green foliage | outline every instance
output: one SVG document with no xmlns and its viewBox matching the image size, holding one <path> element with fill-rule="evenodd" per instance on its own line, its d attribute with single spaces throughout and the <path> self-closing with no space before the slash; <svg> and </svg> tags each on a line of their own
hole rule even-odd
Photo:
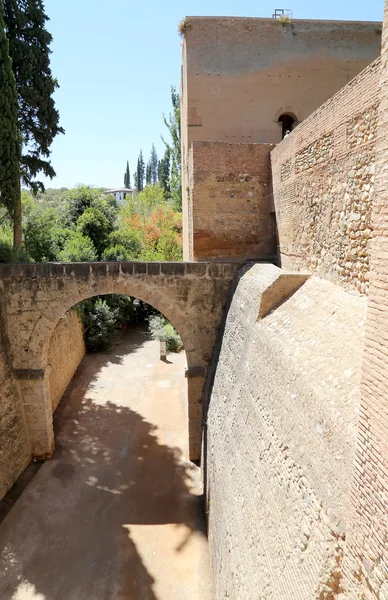
<svg viewBox="0 0 388 600">
<path fill-rule="evenodd" d="M 163 117 L 164 122 L 169 132 L 171 140 L 168 143 L 162 136 L 162 140 L 169 152 L 170 160 L 170 179 L 169 183 L 171 199 L 176 210 L 182 210 L 181 168 L 181 126 L 180 103 L 180 96 L 175 87 L 171 86 L 171 91 L 172 111 L 167 118 L 164 114 Z"/>
<path fill-rule="evenodd" d="M 55 172 L 48 158 L 50 154 L 50 146 L 58 133 L 65 133 L 59 125 L 59 114 L 55 107 L 53 94 L 58 86 L 57 80 L 52 76 L 50 65 L 50 45 L 53 38 L 46 28 L 47 17 L 45 13 L 42 0 L 3 0 L 4 12 L 4 18 L 9 45 L 9 51 L 12 61 L 12 68 L 15 75 L 19 109 L 18 114 L 18 127 L 23 146 L 20 168 L 23 183 L 35 191 L 44 189 L 42 182 L 35 179 L 40 172 L 51 178 L 55 176 Z M 3 94 L 3 87 L 0 82 L 0 86 Z"/>
<path fill-rule="evenodd" d="M 169 352 L 180 352 L 183 348 L 183 344 L 181 338 L 171 323 L 163 316 L 161 314 L 149 317 L 149 330 L 153 339 L 166 342 L 166 347 Z"/>
<path fill-rule="evenodd" d="M 133 257 L 130 251 L 127 250 L 124 246 L 120 244 L 115 245 L 110 247 L 104 250 L 101 256 L 101 260 L 106 261 L 124 261 L 133 260 Z"/>
<path fill-rule="evenodd" d="M 127 160 L 126 170 L 124 176 L 124 187 L 128 188 L 129 190 L 131 187 L 131 182 L 130 175 L 129 164 Z"/>
<path fill-rule="evenodd" d="M 85 211 L 86 209 L 90 208 L 100 195 L 100 190 L 86 186 L 78 186 L 74 189 L 70 190 L 65 196 L 65 201 L 67 205 L 66 212 L 66 218 L 69 224 L 76 224 L 78 220 Z"/>
<path fill-rule="evenodd" d="M 146 172 L 145 171 L 145 165 L 142 150 L 140 150 L 140 152 L 137 163 L 137 167 L 136 171 L 134 175 L 134 182 L 135 190 L 138 192 L 142 191 L 144 187 L 144 181 Z"/>
<path fill-rule="evenodd" d="M 97 252 L 90 238 L 86 236 L 82 235 L 81 231 L 78 230 L 74 231 L 73 230 L 69 232 L 69 236 L 65 243 L 63 248 L 59 253 L 58 259 L 61 261 L 68 262 L 96 261 L 98 257 Z"/>
<path fill-rule="evenodd" d="M 99 258 L 101 256 L 107 246 L 109 235 L 113 230 L 112 225 L 102 211 L 93 207 L 91 207 L 86 209 L 82 215 L 79 218 L 77 222 L 77 230 L 92 241 Z"/>
<path fill-rule="evenodd" d="M 55 261 L 65 241 L 63 238 L 57 211 L 53 208 L 44 208 L 36 202 L 36 206 L 30 210 L 24 218 L 24 239 L 25 249 L 30 257 L 36 262 Z"/>
<path fill-rule="evenodd" d="M 19 169 L 20 157 L 20 143 L 18 133 L 18 109 L 15 79 L 12 69 L 12 62 L 9 54 L 10 50 L 5 31 L 5 26 L 3 16 L 3 6 L 0 1 L 0 201 L 1 205 L 5 207 L 10 217 L 14 217 L 19 199 L 20 195 L 20 173 Z"/>
<path fill-rule="evenodd" d="M 99 298 L 89 300 L 82 303 L 77 307 L 82 319 L 84 327 L 84 335 L 86 348 L 88 352 L 98 352 L 108 350 L 111 346 L 114 337 L 118 312 L 116 309 L 112 309 L 105 300 Z"/>
<path fill-rule="evenodd" d="M 166 148 L 165 152 L 158 164 L 158 179 L 160 184 L 164 191 L 165 196 L 169 198 L 170 192 L 170 152 L 169 148 Z"/>
</svg>

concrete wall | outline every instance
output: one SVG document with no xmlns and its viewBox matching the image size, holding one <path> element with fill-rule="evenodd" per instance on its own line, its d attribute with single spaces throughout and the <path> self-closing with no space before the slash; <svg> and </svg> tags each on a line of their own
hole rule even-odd
<svg viewBox="0 0 388 600">
<path fill-rule="evenodd" d="M 276 254 L 276 235 L 271 193 L 270 152 L 274 146 L 269 144 L 243 144 L 223 142 L 193 142 L 190 155 L 189 174 L 189 210 L 190 216 L 186 233 L 189 240 L 186 252 L 189 260 L 200 260 L 226 258 L 237 258 L 268 257 Z"/>
<path fill-rule="evenodd" d="M 186 32 L 183 49 L 181 97 L 183 205 L 185 226 L 188 219 L 188 178 L 189 154 L 193 140 L 250 143 L 279 143 L 282 135 L 278 117 L 284 113 L 292 113 L 298 121 L 302 121 L 378 56 L 380 51 L 381 23 L 367 23 L 293 20 L 289 25 L 273 19 L 215 17 L 188 17 L 190 24 Z M 188 240 L 185 236 L 184 244 L 186 259 L 188 255 Z"/>
<path fill-rule="evenodd" d="M 8 365 L 5 350 L 2 344 L 1 334 L 0 337 L 0 500 L 6 493 L 14 482 L 31 460 L 31 453 L 23 411 L 17 387 L 17 383 L 12 376 L 12 372 Z"/>
<path fill-rule="evenodd" d="M 370 255 L 371 271 L 361 389 L 361 400 L 358 439 L 351 500 L 350 524 L 344 563 L 344 585 L 346 597 L 359 600 L 388 600 L 388 521 L 387 517 L 388 497 L 388 284 L 388 130 L 388 3 L 386 1 L 382 51 L 381 96 L 378 126 L 376 177 L 376 189 L 372 221 L 374 229 Z"/>
<path fill-rule="evenodd" d="M 207 455 L 206 460 L 210 547 L 217 599 L 331 600 L 338 591 L 347 521 L 347 513 L 356 438 L 366 298 L 349 293 L 326 280 L 312 277 L 274 311 L 269 310 L 284 298 L 284 285 L 277 285 L 280 275 L 288 280 L 288 275 L 273 265 L 255 265 L 241 277 L 229 311 L 207 417 Z"/>
<path fill-rule="evenodd" d="M 86 352 L 83 335 L 83 327 L 80 319 L 76 311 L 72 310 L 59 320 L 51 336 L 48 351 L 48 365 L 50 369 L 49 380 L 52 409 L 54 413 L 66 389 Z"/>
<path fill-rule="evenodd" d="M 303 269 L 320 274 L 344 286 L 364 293 L 368 291 L 369 271 L 369 247 L 372 234 L 371 218 L 374 195 L 377 126 L 379 96 L 380 60 L 378 59 L 310 116 L 271 152 L 274 200 L 278 230 L 280 259 L 283 267 L 290 269 Z"/>
</svg>

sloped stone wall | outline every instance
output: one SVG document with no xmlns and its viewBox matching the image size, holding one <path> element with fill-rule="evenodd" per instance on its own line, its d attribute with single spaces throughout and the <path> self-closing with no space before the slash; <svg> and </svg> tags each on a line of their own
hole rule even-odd
<svg viewBox="0 0 388 600">
<path fill-rule="evenodd" d="M 265 294 L 276 288 L 275 283 L 283 271 L 272 265 L 254 265 L 241 276 L 229 310 L 207 416 L 206 471 L 210 546 L 217 599 L 241 600 L 257 598 L 272 600 L 331 600 L 339 590 L 351 479 L 356 440 L 366 298 L 348 292 L 326 280 L 312 276 L 291 296 L 263 318 L 258 318 Z"/>
</svg>

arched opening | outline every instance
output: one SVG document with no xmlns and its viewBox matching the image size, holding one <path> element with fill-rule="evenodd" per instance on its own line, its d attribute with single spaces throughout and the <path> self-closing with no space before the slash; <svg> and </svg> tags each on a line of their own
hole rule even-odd
<svg viewBox="0 0 388 600">
<path fill-rule="evenodd" d="M 278 121 L 281 125 L 282 131 L 282 139 L 296 127 L 297 121 L 296 116 L 291 113 L 284 113 L 279 116 Z"/>
<path fill-rule="evenodd" d="M 186 427 L 188 408 L 184 353 L 168 354 L 166 361 L 160 360 L 159 342 L 151 338 L 143 321 L 136 318 L 122 323 L 109 350 L 84 356 L 54 415 L 56 450 L 51 460 L 45 462 L 30 489 L 30 496 L 18 500 L 23 519 L 15 525 L 19 565 L 26 574 L 34 573 L 33 585 L 42 597 L 77 597 L 104 598 L 112 595 L 112 588 L 117 597 L 153 599 L 170 596 L 171 582 L 183 582 L 184 595 L 196 598 L 199 587 L 204 588 L 203 599 L 211 597 L 210 575 L 203 560 L 207 548 L 199 469 L 188 460 Z M 71 352 L 72 331 L 79 338 L 79 313 L 71 309 L 54 323 L 47 337 L 47 378 L 65 368 Z M 33 541 L 35 555 L 45 567 L 37 577 L 31 568 L 31 545 L 24 544 L 26 536 Z M 63 348 L 57 348 L 56 364 L 52 359 L 52 344 L 58 344 L 67 331 L 67 340 Z M 15 569 L 8 568 L 13 586 L 21 586 L 20 576 L 16 582 L 12 579 Z M 60 539 L 60 553 L 53 550 Z M 76 362 L 81 353 L 75 349 Z M 23 587 L 30 583 L 23 577 Z M 108 294 L 99 294 L 102 300 Z"/>
<path fill-rule="evenodd" d="M 148 392 L 151 396 L 157 389 L 160 397 L 165 394 L 164 389 L 171 390 L 179 406 L 180 421 L 179 426 L 180 445 L 185 448 L 185 453 L 188 457 L 188 406 L 186 378 L 187 362 L 182 339 L 172 323 L 151 305 L 135 298 L 120 294 L 101 294 L 80 302 L 57 321 L 48 339 L 47 352 L 47 362 L 49 374 L 49 395 L 53 413 L 66 395 L 66 389 L 79 375 L 78 371 L 84 367 L 92 374 L 91 380 L 94 394 L 100 397 L 98 401 L 104 402 L 104 393 L 109 400 L 110 394 L 104 392 L 104 383 L 100 383 L 100 373 L 102 368 L 109 378 L 117 376 L 117 381 L 112 385 L 121 398 L 118 403 L 126 403 L 125 394 L 135 387 L 146 401 Z M 173 420 L 174 410 L 170 403 L 166 412 Z M 81 385 L 84 391 L 86 382 Z M 114 405 L 116 398 L 111 398 Z M 120 368 L 125 364 L 126 369 Z"/>
</svg>

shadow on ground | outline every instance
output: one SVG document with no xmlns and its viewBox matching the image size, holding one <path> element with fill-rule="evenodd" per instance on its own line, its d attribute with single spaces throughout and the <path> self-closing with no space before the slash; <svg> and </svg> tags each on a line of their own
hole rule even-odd
<svg viewBox="0 0 388 600">
<path fill-rule="evenodd" d="M 183 457 L 180 449 L 158 444 L 154 425 L 148 422 L 137 412 L 109 401 L 99 404 L 89 398 L 87 392 L 101 370 L 109 363 L 119 364 L 125 354 L 138 351 L 147 336 L 140 330 L 131 335 L 122 334 L 110 353 L 95 356 L 93 361 L 82 362 L 55 415 L 56 451 L 52 460 L 45 463 L 4 521 L 0 529 L 0 570 L 5 576 L 0 584 L 0 600 L 37 600 L 157 600 L 152 589 L 154 580 L 145 567 L 129 532 L 131 525 L 185 524 L 190 532 L 205 532 L 201 496 L 193 494 L 190 484 L 193 465 Z M 175 549 L 180 553 L 188 540 L 184 539 Z"/>
</svg>

